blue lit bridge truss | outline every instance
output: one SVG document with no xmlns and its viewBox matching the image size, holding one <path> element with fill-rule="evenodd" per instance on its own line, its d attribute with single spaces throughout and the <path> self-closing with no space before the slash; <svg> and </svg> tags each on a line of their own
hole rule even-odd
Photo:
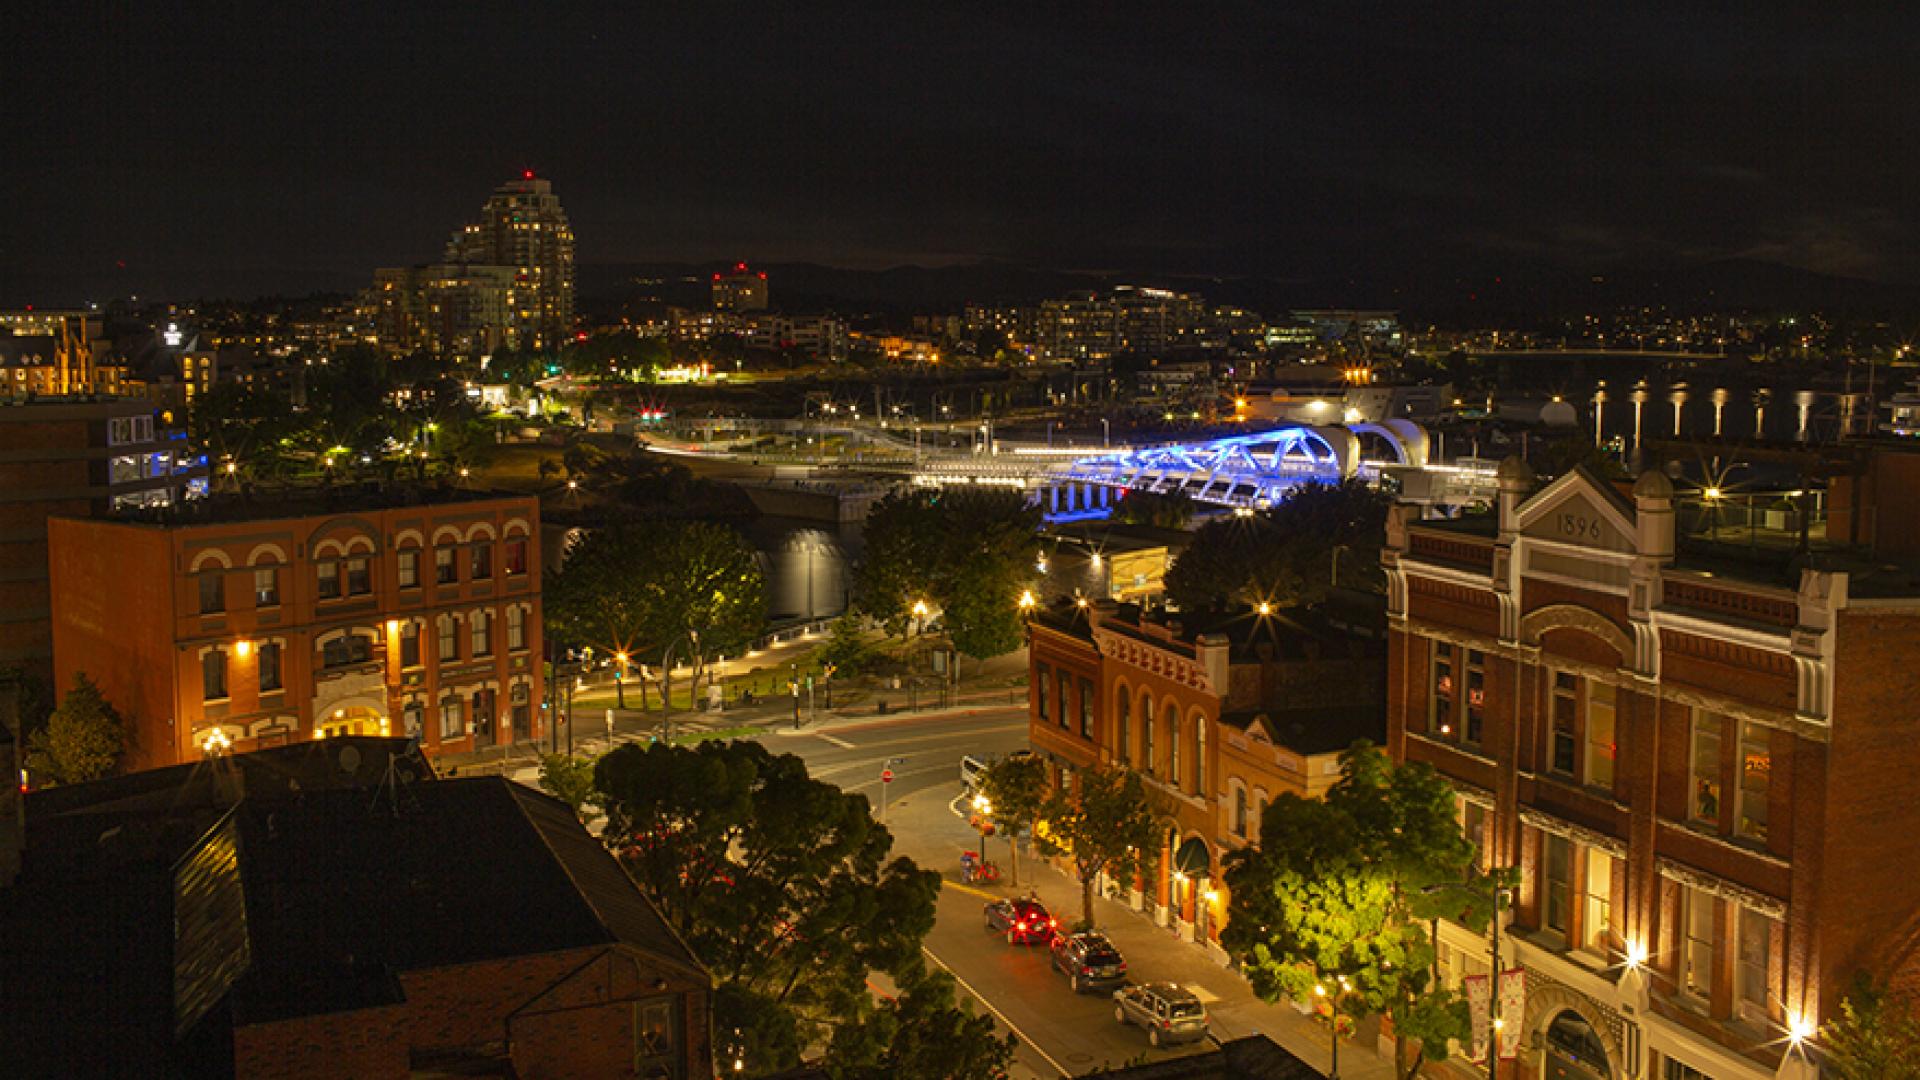
<svg viewBox="0 0 1920 1080">
<path fill-rule="evenodd" d="M 1225 506 L 1259 508 L 1278 502 L 1294 487 L 1311 480 L 1334 484 L 1351 477 L 1377 481 L 1384 467 L 1427 467 L 1428 437 L 1424 429 L 1406 420 L 1340 425 L 1292 425 L 1193 443 L 1163 444 L 1083 457 L 1056 471 L 1052 479 L 1159 493 L 1182 493 L 1196 501 Z"/>
</svg>

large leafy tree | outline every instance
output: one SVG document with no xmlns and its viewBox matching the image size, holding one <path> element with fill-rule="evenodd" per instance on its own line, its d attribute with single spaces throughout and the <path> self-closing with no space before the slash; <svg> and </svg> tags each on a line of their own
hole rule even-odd
<svg viewBox="0 0 1920 1080">
<path fill-rule="evenodd" d="M 1226 860 L 1231 915 L 1221 941 L 1259 995 L 1268 1000 L 1330 998 L 1336 1017 L 1390 1016 L 1395 1027 L 1400 1075 L 1411 1079 L 1425 1062 L 1446 1060 L 1449 1039 L 1465 1041 L 1470 1035 L 1466 1002 L 1438 980 L 1428 921 L 1445 915 L 1482 929 L 1491 914 L 1492 882 L 1476 876 L 1473 845 L 1463 837 L 1455 819 L 1453 789 L 1426 764 L 1394 764 L 1380 749 L 1360 743 L 1342 757 L 1342 777 L 1319 802 L 1284 794 L 1264 811 L 1260 846 L 1235 852 Z"/>
<path fill-rule="evenodd" d="M 1863 973 L 1858 976 L 1841 1006 L 1841 1017 L 1821 1029 L 1826 1073 L 1840 1080 L 1920 1080 L 1920 1014 L 1911 995 L 1895 992 Z"/>
<path fill-rule="evenodd" d="M 545 629 L 563 648 L 589 647 L 608 654 L 637 654 L 658 644 L 659 619 L 656 610 L 657 594 L 647 570 L 652 539 L 635 526 L 617 525 L 583 533 L 568 547 L 561 567 L 549 574 L 543 590 Z M 625 708 L 624 681 L 618 684 L 619 706 Z"/>
<path fill-rule="evenodd" d="M 290 449 L 301 438 L 302 424 L 285 395 L 236 382 L 219 383 L 194 401 L 188 417 L 188 434 L 193 447 L 208 457 L 218 484 L 228 477 L 244 482 L 281 479 L 290 467 Z"/>
<path fill-rule="evenodd" d="M 1265 602 L 1280 606 L 1302 606 L 1319 602 L 1334 586 L 1380 591 L 1385 582 L 1377 563 L 1390 501 L 1386 494 L 1357 479 L 1331 485 L 1312 481 L 1297 486 L 1280 505 L 1250 516 L 1233 516 L 1205 524 L 1166 573 L 1167 595 L 1183 610 L 1219 609 L 1237 602 Z"/>
<path fill-rule="evenodd" d="M 46 725 L 30 736 L 26 766 L 34 781 L 49 784 L 80 783 L 104 777 L 114 772 L 125 746 L 125 732 L 120 716 L 98 687 L 86 674 L 78 673 L 73 686 L 50 716 Z"/>
<path fill-rule="evenodd" d="M 904 633 L 914 603 L 925 600 L 940 608 L 955 649 L 980 660 L 1016 649 L 1022 637 L 1017 601 L 1040 548 L 1036 534 L 1041 514 L 1020 492 L 995 488 L 958 488 L 949 490 L 917 490 L 888 496 L 871 510 L 866 531 L 867 549 L 857 579 L 856 596 L 860 609 L 884 623 L 892 633 Z"/>
<path fill-rule="evenodd" d="M 1057 789 L 1040 810 L 1034 832 L 1036 847 L 1047 856 L 1065 856 L 1072 864 L 1082 892 L 1084 926 L 1094 927 L 1094 884 L 1101 873 L 1123 878 L 1139 872 L 1143 856 L 1156 842 L 1164 809 L 1134 770 L 1119 768 L 1095 767 L 1076 772 L 1077 783 Z"/>
<path fill-rule="evenodd" d="M 663 668 L 669 669 L 680 658 L 690 662 L 695 693 L 711 656 L 740 655 L 765 624 L 764 577 L 754 550 L 736 530 L 722 524 L 694 522 L 655 531 L 645 565 L 639 568 L 648 581 L 655 639 L 662 648 Z"/>
<path fill-rule="evenodd" d="M 842 1077 L 885 1076 L 888 1065 L 899 1062 L 900 1075 L 927 1075 L 909 1067 L 912 1061 L 941 1060 L 940 1075 L 983 1080 L 1005 1066 L 1011 1050 L 954 1008 L 950 989 L 921 968 L 921 942 L 933 924 L 939 876 L 891 853 L 892 837 L 873 817 L 867 799 L 808 776 L 803 761 L 748 742 L 707 742 L 694 747 L 628 744 L 600 758 L 594 773 L 609 819 L 604 835 L 666 918 L 702 959 L 716 980 L 714 1028 L 720 1053 L 738 1058 L 745 1076 L 776 1072 L 797 1065 L 802 1046 L 831 1044 Z M 891 1004 L 875 1006 L 866 983 L 875 971 L 885 973 L 903 993 Z"/>
<path fill-rule="evenodd" d="M 1011 884 L 1017 887 L 1019 882 L 1018 859 L 1019 835 L 1032 830 L 1049 798 L 1046 767 L 1042 758 L 1033 754 L 1018 754 L 1001 758 L 990 765 L 980 777 L 980 794 L 987 799 L 987 816 L 1008 838 L 1011 850 Z"/>
</svg>

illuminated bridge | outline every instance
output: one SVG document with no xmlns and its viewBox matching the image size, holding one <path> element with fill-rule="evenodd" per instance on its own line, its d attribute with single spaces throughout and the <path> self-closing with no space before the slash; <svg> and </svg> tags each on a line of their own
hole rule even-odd
<svg viewBox="0 0 1920 1080">
<path fill-rule="evenodd" d="M 1198 502 L 1226 507 L 1259 509 L 1278 502 L 1294 487 L 1309 480 L 1334 484 L 1350 478 L 1389 483 L 1402 498 L 1434 505 L 1456 505 L 1492 499 L 1495 489 L 1492 463 L 1473 461 L 1450 465 L 1429 463 L 1429 436 L 1419 425 L 1403 420 L 1341 425 L 1290 425 L 1192 443 L 1169 443 L 1079 455 L 1033 447 L 1011 447 L 989 456 L 923 461 L 913 469 L 915 482 L 926 484 L 976 483 L 1013 485 L 1034 492 L 1054 521 L 1106 515 L 1116 490 L 1182 494 Z"/>
</svg>

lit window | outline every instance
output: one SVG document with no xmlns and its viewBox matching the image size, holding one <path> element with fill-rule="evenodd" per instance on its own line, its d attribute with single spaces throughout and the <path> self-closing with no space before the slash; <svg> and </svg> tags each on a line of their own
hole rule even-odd
<svg viewBox="0 0 1920 1080">
<path fill-rule="evenodd" d="M 457 628 L 457 616 L 444 616 L 438 620 L 438 659 L 442 662 L 453 662 L 459 659 Z"/>
<path fill-rule="evenodd" d="M 369 561 L 367 557 L 362 556 L 347 560 L 347 591 L 349 595 L 365 595 L 371 591 Z"/>
<path fill-rule="evenodd" d="M 1582 947 L 1590 952 L 1603 957 L 1608 953 L 1610 938 L 1610 916 L 1614 858 L 1599 848 L 1585 848 L 1586 872 L 1582 887 Z"/>
<path fill-rule="evenodd" d="M 1177 790 L 1182 776 L 1181 745 L 1181 727 L 1177 703 L 1170 703 L 1166 706 L 1165 715 L 1169 753 L 1167 779 Z"/>
<path fill-rule="evenodd" d="M 524 575 L 527 571 L 527 541 L 523 538 L 510 540 L 505 543 L 505 571 L 508 576 Z"/>
<path fill-rule="evenodd" d="M 1691 750 L 1689 819 L 1695 822 L 1717 829 L 1719 825 L 1722 788 L 1722 738 L 1723 722 L 1721 716 L 1695 709 Z"/>
<path fill-rule="evenodd" d="M 525 621 L 526 609 L 516 605 L 507 608 L 507 633 L 509 650 L 517 652 L 527 648 L 525 629 Z"/>
<path fill-rule="evenodd" d="M 470 621 L 472 644 L 472 656 L 477 657 L 491 656 L 491 612 L 480 611 L 473 614 Z"/>
<path fill-rule="evenodd" d="M 317 594 L 320 599 L 332 599 L 340 597 L 339 563 L 331 561 L 316 563 L 317 587 Z"/>
<path fill-rule="evenodd" d="M 399 587 L 404 588 L 418 587 L 418 550 L 404 550 L 399 553 L 398 558 L 397 580 Z"/>
<path fill-rule="evenodd" d="M 1485 712 L 1485 656 L 1481 651 L 1469 649 L 1467 655 L 1466 690 L 1466 716 L 1464 740 L 1467 744 L 1477 746 L 1483 741 Z"/>
<path fill-rule="evenodd" d="M 278 607 L 280 600 L 278 590 L 278 572 L 276 567 L 269 566 L 256 568 L 254 575 L 254 583 L 256 606 L 262 608 Z"/>
<path fill-rule="evenodd" d="M 1715 957 L 1715 898 L 1709 893 L 1690 887 L 1683 887 L 1681 924 L 1683 932 L 1682 951 L 1682 986 L 1685 991 L 1703 999 L 1710 999 L 1711 995 Z"/>
<path fill-rule="evenodd" d="M 1772 964 L 1772 939 L 1776 921 L 1744 907 L 1738 909 L 1737 969 L 1736 974 L 1739 1012 L 1748 1019 L 1763 1020 L 1769 1017 Z"/>
<path fill-rule="evenodd" d="M 457 568 L 455 550 L 449 547 L 440 547 L 435 549 L 436 573 L 436 579 L 439 584 L 454 584 L 457 580 Z"/>
<path fill-rule="evenodd" d="M 1454 708 L 1455 686 L 1453 668 L 1454 651 L 1451 642 L 1433 642 L 1432 683 L 1430 701 L 1429 732 L 1449 741 L 1457 739 L 1454 720 Z"/>
<path fill-rule="evenodd" d="M 1116 696 L 1116 752 L 1121 765 L 1129 764 L 1131 756 L 1130 695 L 1123 693 Z"/>
<path fill-rule="evenodd" d="M 1741 726 L 1740 759 L 1740 782 L 1736 820 L 1737 833 L 1744 838 L 1764 842 L 1767 838 L 1771 766 L 1771 731 L 1764 726 L 1745 721 Z"/>
<path fill-rule="evenodd" d="M 1616 688 L 1611 684 L 1588 678 L 1587 710 L 1585 720 L 1585 781 L 1587 785 L 1610 793 L 1614 786 L 1617 751 L 1616 738 Z"/>
<path fill-rule="evenodd" d="M 1079 733 L 1082 738 L 1092 739 L 1091 726 L 1093 687 L 1090 681 L 1083 679 L 1079 681 L 1077 703 L 1078 709 Z"/>
<path fill-rule="evenodd" d="M 1208 721 L 1206 717 L 1202 716 L 1196 719 L 1195 730 L 1195 755 L 1193 768 L 1194 778 L 1193 792 L 1203 797 L 1208 797 L 1206 769 L 1207 761 Z"/>
<path fill-rule="evenodd" d="M 465 734 L 464 704 L 459 697 L 448 697 L 441 702 L 441 725 L 440 738 L 444 740 L 457 739 Z"/>
</svg>

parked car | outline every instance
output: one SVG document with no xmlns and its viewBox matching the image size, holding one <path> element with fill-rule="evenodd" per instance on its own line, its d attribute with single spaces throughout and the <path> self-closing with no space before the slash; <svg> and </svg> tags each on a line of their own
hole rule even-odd
<svg viewBox="0 0 1920 1080">
<path fill-rule="evenodd" d="M 1055 936 L 1050 944 L 1051 965 L 1068 976 L 1072 990 L 1077 993 L 1089 988 L 1099 988 L 1126 982 L 1126 963 L 1117 949 L 1102 933 L 1090 931 Z"/>
<path fill-rule="evenodd" d="M 1154 1047 L 1203 1039 L 1208 1033 L 1205 1007 L 1192 992 L 1175 983 L 1153 983 L 1123 987 L 1114 991 L 1115 1017 L 1122 1025 L 1137 1024 L 1147 1030 L 1150 1044 Z"/>
<path fill-rule="evenodd" d="M 1008 944 L 1047 943 L 1054 935 L 1058 923 L 1038 900 L 1031 898 L 1013 898 L 994 901 L 985 905 L 985 919 L 987 928 L 992 931 L 1004 931 Z"/>
</svg>

